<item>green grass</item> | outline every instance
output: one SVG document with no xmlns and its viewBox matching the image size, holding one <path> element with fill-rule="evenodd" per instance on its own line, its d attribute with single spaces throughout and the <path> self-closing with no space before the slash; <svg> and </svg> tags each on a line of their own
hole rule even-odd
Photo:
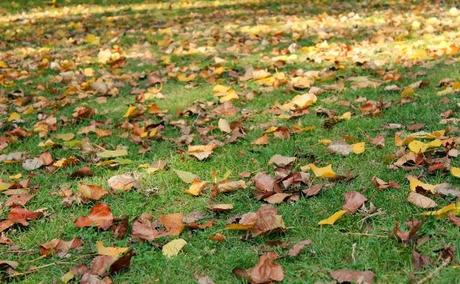
<svg viewBox="0 0 460 284">
<path fill-rule="evenodd" d="M 236 83 L 228 76 L 217 77 L 217 82 L 234 87 L 240 95 L 252 89 L 257 93 L 252 101 L 236 100 L 235 107 L 251 111 L 251 115 L 243 123 L 248 135 L 236 143 L 217 148 L 207 161 L 198 161 L 180 151 L 185 149 L 168 140 L 178 137 L 179 131 L 167 124 L 163 140 L 146 141 L 152 150 L 144 154 L 138 154 L 138 146 L 123 136 L 124 130 L 119 127 L 126 120 L 122 117 L 129 105 L 135 104 L 135 96 L 131 94 L 133 87 L 125 83 L 117 97 L 108 97 L 107 104 L 96 104 L 94 96 L 84 99 L 73 98 L 72 104 L 62 107 L 58 105 L 44 109 L 44 113 L 70 118 L 75 107 L 86 104 L 99 110 L 94 119 L 99 121 L 112 120 L 106 127 L 113 131 L 112 137 L 98 138 L 93 134 L 87 135 L 92 143 L 110 149 L 122 144 L 128 147 L 130 163 L 113 169 L 95 166 L 90 155 L 78 149 L 56 148 L 51 150 L 55 160 L 73 155 L 81 159 L 80 163 L 51 174 L 42 169 L 34 171 L 31 176 L 32 184 L 38 187 L 37 195 L 25 206 L 30 209 L 47 208 L 49 216 L 30 222 L 30 226 L 11 229 L 6 233 L 18 248 L 13 253 L 11 247 L 0 246 L 0 259 L 15 260 L 20 263 L 19 272 L 34 266 L 42 267 L 26 277 L 8 279 L 13 283 L 48 283 L 57 280 L 73 266 L 80 263 L 90 264 L 96 241 L 102 240 L 108 246 L 130 246 L 136 253 L 128 270 L 113 276 L 114 283 L 194 283 L 194 275 L 208 275 L 217 283 L 236 283 L 240 281 L 231 273 L 234 267 L 250 268 L 256 264 L 259 255 L 270 249 L 284 255 L 287 250 L 267 245 L 267 240 L 278 240 L 292 244 L 305 239 L 312 239 L 312 245 L 296 258 L 282 258 L 278 260 L 285 272 L 285 283 L 310 283 L 330 281 L 329 271 L 340 269 L 373 270 L 378 283 L 408 283 L 411 277 L 422 278 L 431 272 L 439 262 L 415 273 L 411 263 L 412 246 L 403 246 L 391 235 L 395 223 L 417 218 L 424 221 L 420 234 L 431 238 L 417 249 L 434 260 L 438 257 L 434 251 L 450 244 L 456 248 L 456 259 L 460 257 L 459 229 L 445 219 L 422 218 L 422 211 L 406 201 L 409 186 L 405 176 L 423 174 L 426 181 L 432 184 L 446 182 L 458 187 L 460 182 L 445 172 L 427 176 L 425 170 L 404 171 L 388 169 L 386 157 L 398 150 L 393 141 L 395 131 L 383 128 L 387 123 L 424 123 L 426 132 L 442 129 L 440 114 L 449 109 L 458 110 L 459 95 L 450 95 L 447 105 L 435 94 L 439 89 L 436 84 L 445 77 L 460 80 L 460 63 L 446 64 L 440 59 L 431 67 L 416 66 L 409 68 L 395 65 L 402 75 L 398 85 L 405 86 L 417 80 L 426 79 L 431 85 L 416 91 L 414 102 L 398 105 L 400 94 L 384 91 L 383 87 L 354 90 L 347 87 L 343 93 L 325 92 L 308 114 L 292 120 L 279 119 L 267 111 L 275 102 L 284 103 L 297 93 L 285 87 L 262 93 L 259 86 L 252 82 L 247 85 Z M 316 197 L 276 205 L 288 228 L 285 233 L 242 240 L 244 233 L 224 230 L 226 219 L 232 216 L 256 210 L 263 204 L 253 197 L 254 184 L 248 180 L 249 188 L 234 193 L 222 194 L 210 201 L 210 192 L 195 198 L 182 192 L 189 186 L 179 179 L 171 169 L 178 169 L 192 172 L 209 181 L 214 170 L 220 177 L 230 170 L 230 179 L 238 179 L 241 172 L 274 172 L 268 161 L 275 154 L 298 157 L 295 168 L 314 162 L 320 165 L 332 164 L 337 173 L 352 172 L 355 177 L 352 181 L 335 183 Z M 103 201 L 109 204 L 115 216 L 129 216 L 130 223 L 143 212 L 149 212 L 156 218 L 166 213 L 205 211 L 210 202 L 235 204 L 230 213 L 206 213 L 217 222 L 212 228 L 194 231 L 184 231 L 181 235 L 188 243 L 179 255 L 171 259 L 166 259 L 155 245 L 130 240 L 129 236 L 121 240 L 115 239 L 111 233 L 89 228 L 77 229 L 72 220 L 87 214 L 94 203 L 66 208 L 61 205 L 61 198 L 54 194 L 65 184 L 76 190 L 79 182 L 98 184 L 107 188 L 106 182 L 112 175 L 140 171 L 138 165 L 153 162 L 160 159 L 168 161 L 168 169 L 142 178 L 142 189 L 107 196 Z M 118 43 L 125 49 L 149 41 L 157 64 L 129 58 L 123 69 L 114 71 L 104 65 L 82 64 L 79 68 L 93 66 L 96 72 L 100 68 L 110 72 L 132 75 L 165 70 L 160 58 L 167 52 L 154 44 L 161 36 L 149 24 L 171 21 L 167 25 L 173 25 L 175 17 L 189 16 L 189 10 L 147 12 L 120 11 L 124 18 L 118 25 L 103 26 L 104 20 L 117 14 L 90 15 L 82 25 L 101 37 L 105 48 L 112 46 L 108 41 L 123 30 L 132 28 L 135 32 L 121 37 Z M 95 57 L 99 47 L 84 45 L 68 50 L 68 43 L 41 38 L 34 40 L 28 37 L 37 29 L 52 32 L 55 24 L 65 30 L 67 19 L 55 19 L 43 25 L 28 22 L 0 51 L 0 61 L 4 52 L 19 46 L 50 47 L 56 60 L 73 59 L 79 52 Z M 198 101 L 216 101 L 212 95 L 212 85 L 198 76 L 191 87 L 170 77 L 161 89 L 166 98 L 154 100 L 161 108 L 167 110 L 172 120 L 183 119 L 177 114 Z M 317 223 L 342 207 L 343 194 L 348 191 L 359 191 L 386 214 L 369 219 L 362 227 L 360 221 L 364 216 L 357 214 L 345 217 L 332 226 L 319 227 Z M 42 70 L 31 69 L 29 78 L 16 81 L 14 86 L 2 87 L 6 92 L 20 88 L 27 94 L 38 94 L 56 103 L 67 86 L 63 83 L 53 84 L 49 82 L 58 72 L 46 68 Z M 242 71 L 248 64 L 276 70 L 262 58 L 278 46 L 269 45 L 263 51 L 250 54 L 226 51 L 229 43 L 222 41 L 217 55 L 227 58 L 226 68 Z M 250 143 L 266 130 L 259 125 L 267 122 L 287 126 L 298 124 L 317 127 L 313 131 L 294 134 L 287 140 L 272 138 L 268 146 L 254 146 Z M 39 260 L 39 245 L 54 238 L 67 239 L 78 237 L 85 241 L 80 252 L 70 251 L 70 258 L 51 257 Z M 345 135 L 355 137 L 357 141 L 366 141 L 366 150 L 362 155 L 338 156 L 328 153 L 325 146 L 318 143 L 320 139 L 340 140 Z M 340 122 L 331 129 L 323 129 L 324 118 L 317 116 L 314 110 L 318 107 L 328 108 L 340 114 L 351 109 L 333 101 L 347 99 L 355 108 L 352 120 Z M 225 23 L 246 19 L 251 13 L 250 6 L 243 6 L 238 16 L 227 15 L 214 19 L 212 8 L 202 9 L 205 23 L 192 27 L 202 34 L 210 25 L 221 29 Z M 360 116 L 358 97 L 392 102 L 392 106 L 376 117 Z M 179 68 L 193 64 L 204 70 L 214 65 L 213 55 L 172 55 L 171 60 Z M 25 151 L 31 158 L 45 151 L 37 146 L 43 140 L 34 135 L 9 146 L 2 153 Z M 459 267 L 458 262 L 439 271 L 431 281 L 435 283 L 454 283 L 458 282 Z M 350 65 L 336 73 L 336 77 L 345 79 L 352 76 L 378 77 L 374 71 Z M 399 182 L 402 189 L 378 191 L 370 180 L 374 176 Z M 19 164 L 1 164 L 0 177 L 6 180 L 17 173 L 28 174 Z M 90 118 L 74 123 L 59 124 L 58 133 L 76 133 L 81 127 L 90 125 Z M 289 72 L 298 68 L 320 70 L 328 65 L 299 62 L 282 67 L 279 71 Z M 75 180 L 68 178 L 69 174 L 85 165 L 91 166 L 94 177 Z M 383 133 L 387 145 L 382 149 L 372 146 L 367 139 Z M 10 5 L 3 3 L 0 7 L 9 11 L 27 10 L 22 0 Z M 38 118 L 36 113 L 23 116 L 25 129 L 32 129 Z M 261 3 L 261 11 L 277 12 L 277 3 Z M 4 132 L 12 127 L 5 114 L 0 116 L 0 126 Z M 219 231 L 228 237 L 224 242 L 217 243 L 208 239 Z M 297 41 L 300 46 L 316 45 L 316 38 L 307 37 Z M 288 1 L 304 16 L 311 12 L 294 1 Z M 434 199 L 441 207 L 453 201 L 436 195 Z M 190 34 L 174 33 L 177 43 L 189 38 Z M 86 32 L 75 31 L 65 37 L 84 38 Z M 200 44 L 211 39 L 200 33 L 195 41 Z M 8 29 L 11 23 L 0 23 L 0 32 Z M 172 238 L 164 238 L 154 242 L 162 246 Z M 415 79 L 411 75 L 422 71 L 427 74 Z M 217 129 L 211 132 L 219 139 L 224 138 Z M 118 1 L 79 1 L 100 4 Z M 241 119 L 240 112 L 228 121 Z M 39 91 L 38 85 L 46 85 L 46 91 Z M 217 126 L 217 117 L 207 124 Z M 2 217 L 6 216 L 8 209 L 2 208 Z M 313 177 L 314 184 L 325 182 Z M 190 123 L 197 117 L 184 118 Z M 8 113 L 16 108 L 10 103 Z M 277 47 L 286 48 L 289 44 L 283 43 Z M 143 82 L 133 79 L 142 88 Z M 77 135 L 76 139 L 84 139 L 84 135 Z M 195 130 L 197 145 L 200 139 Z M 452 136 L 459 133 L 453 128 Z"/>
</svg>

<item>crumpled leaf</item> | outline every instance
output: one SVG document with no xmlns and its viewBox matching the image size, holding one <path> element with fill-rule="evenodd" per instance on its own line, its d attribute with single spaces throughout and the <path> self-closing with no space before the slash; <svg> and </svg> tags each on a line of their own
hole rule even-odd
<svg viewBox="0 0 460 284">
<path fill-rule="evenodd" d="M 134 187 L 136 188 L 139 187 L 138 181 L 135 177 L 130 174 L 122 174 L 120 175 L 112 176 L 108 181 L 107 180 L 109 187 L 116 191 L 128 191 Z"/>
<path fill-rule="evenodd" d="M 399 223 L 396 223 L 393 232 L 395 235 L 401 242 L 406 243 L 410 242 L 414 240 L 415 240 L 417 232 L 421 227 L 422 223 L 418 220 L 414 219 L 406 222 L 406 226 L 408 227 L 409 231 L 401 231 L 399 225 Z"/>
<path fill-rule="evenodd" d="M 247 270 L 247 274 L 251 283 L 257 284 L 262 283 L 269 283 L 274 281 L 277 282 L 283 281 L 284 277 L 284 274 L 282 266 L 274 262 L 279 256 L 273 252 L 269 252 L 264 254 L 260 257 L 259 261 L 256 266 Z"/>
<path fill-rule="evenodd" d="M 372 284 L 374 280 L 375 274 L 371 271 L 357 271 L 353 270 L 342 269 L 340 270 L 330 271 L 330 276 L 339 283 L 353 283 L 368 284 Z"/>
<path fill-rule="evenodd" d="M 251 232 L 253 237 L 273 233 L 271 232 L 284 231 L 286 228 L 282 216 L 277 214 L 277 208 L 276 208 L 269 204 L 265 204 L 260 207 L 256 212 L 250 212 L 243 215 L 240 220 L 238 224 L 230 224 L 225 227 L 228 230 L 247 230 Z"/>
<path fill-rule="evenodd" d="M 22 166 L 25 170 L 32 171 L 38 169 L 44 165 L 43 161 L 39 158 L 38 157 L 36 158 L 24 160 L 23 164 L 22 162 Z"/>
<path fill-rule="evenodd" d="M 45 243 L 40 245 L 40 254 L 43 256 L 48 256 L 56 253 L 59 257 L 63 257 L 67 254 L 70 249 L 74 249 L 79 248 L 83 245 L 83 241 L 81 239 L 75 238 L 69 241 L 65 241 L 60 239 L 54 239 Z"/>
<path fill-rule="evenodd" d="M 358 209 L 362 207 L 367 200 L 365 196 L 358 192 L 347 192 L 344 194 L 345 198 L 345 202 L 342 209 L 346 211 L 351 214 L 356 212 Z"/>
<path fill-rule="evenodd" d="M 75 225 L 79 228 L 86 227 L 90 227 L 94 226 L 101 229 L 106 230 L 112 226 L 113 222 L 113 216 L 109 206 L 103 203 L 101 203 L 94 206 L 91 210 L 89 215 L 85 216 L 78 217 L 75 221 Z"/>
<path fill-rule="evenodd" d="M 212 154 L 214 149 L 217 146 L 214 144 L 209 144 L 207 145 L 190 145 L 189 144 L 187 153 L 195 157 L 199 160 L 203 160 L 207 158 Z"/>
<path fill-rule="evenodd" d="M 348 212 L 345 210 L 339 210 L 332 215 L 325 219 L 321 220 L 318 224 L 319 225 L 332 225 L 338 220 L 343 217 L 344 214 Z"/>
<path fill-rule="evenodd" d="M 96 247 L 98 255 L 103 255 L 108 256 L 117 257 L 127 252 L 130 249 L 127 247 L 105 247 L 102 241 L 97 241 L 96 243 Z"/>
<path fill-rule="evenodd" d="M 80 184 L 78 190 L 78 192 L 80 196 L 83 200 L 99 200 L 109 193 L 106 190 L 101 187 L 97 185 L 87 184 Z"/>
<path fill-rule="evenodd" d="M 294 257 L 300 254 L 300 253 L 304 248 L 306 246 L 311 244 L 313 242 L 310 240 L 304 240 L 297 243 L 289 250 L 288 254 L 290 257 Z"/>
<path fill-rule="evenodd" d="M 388 188 L 399 189 L 400 187 L 401 186 L 397 183 L 393 181 L 390 181 L 386 182 L 383 180 L 375 176 L 372 177 L 372 182 L 377 189 L 390 189 Z"/>
<path fill-rule="evenodd" d="M 295 162 L 297 158 L 295 157 L 288 157 L 277 154 L 273 156 L 272 156 L 269 161 L 269 165 L 271 165 L 273 164 L 278 167 L 285 167 L 290 165 L 294 162 Z"/>
<path fill-rule="evenodd" d="M 421 254 L 414 249 L 412 252 L 412 264 L 416 270 L 418 270 L 430 264 L 431 262 L 430 258 Z"/>
<path fill-rule="evenodd" d="M 199 196 L 206 187 L 208 183 L 207 181 L 194 180 L 190 186 L 189 189 L 185 190 L 185 192 L 193 196 Z"/>
<path fill-rule="evenodd" d="M 177 256 L 178 254 L 183 248 L 187 243 L 184 239 L 178 238 L 180 239 L 176 239 L 169 242 L 162 247 L 162 251 L 163 255 L 169 258 L 174 257 L 172 256 Z"/>
<path fill-rule="evenodd" d="M 410 190 L 413 191 L 421 190 L 422 191 L 426 191 L 431 193 L 435 193 L 436 185 L 433 185 L 422 182 L 415 177 L 413 176 L 408 176 L 407 179 L 409 180 L 410 184 Z"/>
</svg>

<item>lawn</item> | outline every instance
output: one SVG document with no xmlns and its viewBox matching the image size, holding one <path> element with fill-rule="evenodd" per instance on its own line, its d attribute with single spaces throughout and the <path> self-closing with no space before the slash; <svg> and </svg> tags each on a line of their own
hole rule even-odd
<svg viewBox="0 0 460 284">
<path fill-rule="evenodd" d="M 48 1 L 2 1 L 0 7 L 0 273 L 3 281 L 14 283 L 232 283 L 333 283 L 337 282 L 380 283 L 458 283 L 460 248 L 460 162 L 458 157 L 460 89 L 460 11 L 448 0 L 436 5 L 425 1 L 372 1 L 363 5 L 352 1 L 166 1 L 58 1 L 54 6 Z M 304 248 L 292 253 L 293 246 L 306 239 Z M 334 220 L 326 219 L 336 212 L 344 215 Z M 332 164 L 332 171 L 314 171 Z M 98 217 L 89 213 L 100 208 Z"/>
</svg>

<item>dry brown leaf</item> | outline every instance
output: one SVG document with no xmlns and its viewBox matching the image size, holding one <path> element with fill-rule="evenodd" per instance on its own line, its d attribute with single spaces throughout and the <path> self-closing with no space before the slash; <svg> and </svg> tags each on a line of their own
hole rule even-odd
<svg viewBox="0 0 460 284">
<path fill-rule="evenodd" d="M 345 202 L 342 208 L 348 212 L 349 213 L 355 213 L 359 208 L 363 206 L 363 204 L 368 200 L 365 196 L 358 192 L 347 192 L 344 194 L 345 198 Z"/>
<path fill-rule="evenodd" d="M 342 269 L 340 270 L 330 271 L 330 276 L 339 283 L 353 283 L 368 284 L 372 284 L 374 280 L 375 274 L 371 271 L 357 271 L 353 270 Z"/>
<path fill-rule="evenodd" d="M 101 187 L 97 185 L 87 184 L 80 184 L 78 190 L 78 192 L 81 197 L 84 201 L 93 200 L 99 200 L 109 193 L 106 190 Z"/>
<path fill-rule="evenodd" d="M 292 257 L 294 257 L 300 254 L 300 253 L 304 248 L 306 246 L 311 244 L 313 242 L 310 240 L 305 240 L 301 241 L 296 244 L 289 250 L 288 255 Z"/>
<path fill-rule="evenodd" d="M 437 203 L 430 198 L 416 192 L 412 191 L 408 194 L 407 201 L 420 208 L 424 208 L 425 209 L 429 208 L 433 208 L 437 206 Z"/>
<path fill-rule="evenodd" d="M 130 174 L 123 174 L 121 175 L 117 175 L 112 177 L 107 181 L 109 186 L 114 190 L 117 191 L 128 191 L 134 187 L 135 188 L 139 187 L 138 180 Z"/>
<path fill-rule="evenodd" d="M 247 272 L 251 282 L 256 284 L 261 283 L 278 282 L 283 281 L 284 275 L 283 268 L 278 264 L 274 262 L 278 257 L 277 253 L 272 252 L 268 252 L 261 256 L 257 265 L 252 268 L 247 270 Z"/>
</svg>

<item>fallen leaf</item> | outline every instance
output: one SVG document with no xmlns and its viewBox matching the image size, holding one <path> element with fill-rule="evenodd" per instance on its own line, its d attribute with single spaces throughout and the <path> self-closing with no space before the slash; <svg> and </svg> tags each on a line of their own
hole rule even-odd
<svg viewBox="0 0 460 284">
<path fill-rule="evenodd" d="M 204 190 L 208 183 L 206 181 L 194 180 L 190 186 L 189 189 L 185 190 L 185 192 L 193 196 L 197 196 L 201 195 L 202 191 Z"/>
<path fill-rule="evenodd" d="M 223 181 L 217 184 L 217 189 L 219 193 L 223 193 L 232 192 L 238 190 L 247 188 L 246 187 L 246 182 L 243 180 L 240 180 L 236 181 Z"/>
<path fill-rule="evenodd" d="M 334 178 L 337 176 L 335 172 L 333 171 L 332 166 L 333 165 L 324 166 L 326 167 L 319 168 L 313 164 L 310 164 L 308 165 L 315 175 L 317 177 L 330 178 Z"/>
<path fill-rule="evenodd" d="M 217 146 L 214 144 L 210 144 L 208 145 L 190 145 L 189 144 L 187 153 L 195 157 L 199 160 L 203 160 L 207 158 L 212 154 L 214 149 Z"/>
<path fill-rule="evenodd" d="M 342 269 L 340 270 L 330 271 L 330 276 L 339 283 L 353 283 L 368 284 L 372 284 L 374 280 L 375 274 L 371 271 L 357 271 L 353 270 Z"/>
<path fill-rule="evenodd" d="M 393 231 L 394 234 L 401 242 L 406 243 L 410 242 L 415 240 L 416 238 L 417 231 L 421 228 L 422 223 L 418 220 L 413 219 L 415 220 L 406 221 L 407 228 L 408 226 L 409 231 L 401 231 L 399 225 L 399 223 L 396 223 L 394 228 Z"/>
<path fill-rule="evenodd" d="M 433 185 L 422 182 L 415 177 L 413 176 L 408 176 L 407 179 L 409 180 L 410 184 L 410 190 L 413 191 L 421 190 L 422 191 L 426 191 L 431 193 L 435 193 L 436 185 Z"/>
<path fill-rule="evenodd" d="M 109 193 L 106 190 L 101 187 L 97 185 L 85 184 L 80 184 L 78 190 L 79 195 L 83 198 L 82 199 L 87 201 L 90 200 L 99 200 Z"/>
<path fill-rule="evenodd" d="M 215 204 L 208 207 L 215 212 L 224 212 L 232 210 L 234 207 L 234 205 L 232 204 Z"/>
<path fill-rule="evenodd" d="M 127 252 L 130 249 L 127 247 L 105 247 L 102 241 L 97 241 L 96 243 L 96 247 L 98 255 L 103 255 L 107 256 L 118 257 L 123 254 Z"/>
<path fill-rule="evenodd" d="M 181 239 L 176 239 L 169 242 L 162 247 L 162 251 L 163 255 L 169 258 L 174 257 L 172 256 L 177 256 L 178 254 L 183 248 L 187 243 L 185 240 Z"/>
<path fill-rule="evenodd" d="M 134 187 L 138 187 L 139 185 L 137 179 L 130 174 L 123 174 L 121 175 L 117 175 L 112 177 L 107 181 L 109 186 L 114 190 L 117 191 L 128 191 Z"/>
<path fill-rule="evenodd" d="M 411 191 L 408 196 L 407 201 L 411 203 L 420 208 L 424 208 L 425 209 L 429 208 L 433 208 L 437 206 L 437 203 L 431 199 L 423 195 L 413 191 Z"/>
<path fill-rule="evenodd" d="M 251 142 L 251 144 L 256 145 L 268 145 L 269 143 L 269 136 L 266 134 L 263 135 L 255 140 Z"/>
<path fill-rule="evenodd" d="M 107 204 L 102 203 L 94 206 L 91 210 L 89 215 L 85 216 L 78 217 L 75 221 L 75 225 L 79 228 L 86 227 L 90 227 L 94 226 L 104 230 L 106 230 L 112 226 L 113 220 L 113 216 L 111 210 Z"/>
<path fill-rule="evenodd" d="M 300 254 L 300 253 L 304 248 L 306 246 L 311 244 L 313 242 L 310 240 L 305 240 L 301 241 L 296 244 L 289 250 L 288 254 L 290 257 L 294 257 Z"/>
<path fill-rule="evenodd" d="M 162 215 L 159 219 L 160 223 L 164 226 L 169 234 L 169 235 L 176 236 L 180 235 L 184 228 L 183 217 L 184 216 L 180 213 L 172 213 L 174 214 L 170 214 Z"/>
<path fill-rule="evenodd" d="M 343 217 L 344 214 L 348 212 L 345 210 L 339 210 L 329 217 L 320 221 L 318 224 L 319 225 L 332 225 L 338 220 Z"/>
<path fill-rule="evenodd" d="M 279 256 L 273 252 L 269 252 L 264 254 L 260 257 L 259 261 L 256 266 L 247 270 L 247 273 L 251 282 L 255 284 L 264 283 L 269 283 L 274 281 L 277 282 L 283 281 L 284 275 L 283 268 L 278 264 L 274 262 Z"/>
<path fill-rule="evenodd" d="M 365 196 L 358 192 L 347 192 L 344 194 L 345 198 L 345 202 L 342 209 L 346 211 L 351 214 L 356 212 L 358 209 L 362 207 L 367 200 Z"/>
<path fill-rule="evenodd" d="M 232 131 L 230 127 L 230 125 L 226 119 L 221 118 L 220 120 L 219 118 L 218 125 L 219 129 L 223 132 L 227 133 L 231 133 Z"/>
<path fill-rule="evenodd" d="M 460 168 L 456 167 L 451 167 L 450 171 L 451 175 L 455 177 L 460 178 Z"/>
<path fill-rule="evenodd" d="M 430 258 L 421 254 L 414 249 L 412 252 L 412 263 L 413 267 L 417 270 L 419 270 L 424 267 L 430 264 L 431 262 Z"/>
<path fill-rule="evenodd" d="M 81 239 L 75 238 L 69 241 L 66 241 L 58 239 L 54 239 L 50 241 L 40 245 L 40 254 L 43 256 L 48 256 L 54 254 L 56 254 L 60 257 L 65 257 L 70 249 L 74 249 L 79 248 L 83 245 L 83 241 Z"/>
<path fill-rule="evenodd" d="M 438 210 L 434 211 L 424 212 L 423 215 L 430 216 L 434 216 L 438 218 L 439 218 L 443 217 L 452 213 L 456 214 L 460 214 L 460 202 L 456 202 L 458 203 L 452 203 L 446 206 L 445 206 Z"/>
<path fill-rule="evenodd" d="M 273 164 L 278 167 L 285 167 L 290 165 L 294 162 L 295 162 L 297 158 L 295 157 L 289 157 L 276 154 L 277 155 L 272 156 L 269 161 L 269 165 L 271 165 Z"/>
<path fill-rule="evenodd" d="M 187 183 L 191 183 L 195 180 L 199 180 L 199 177 L 196 175 L 190 172 L 174 169 L 173 170 L 176 174 L 183 182 Z"/>
</svg>

